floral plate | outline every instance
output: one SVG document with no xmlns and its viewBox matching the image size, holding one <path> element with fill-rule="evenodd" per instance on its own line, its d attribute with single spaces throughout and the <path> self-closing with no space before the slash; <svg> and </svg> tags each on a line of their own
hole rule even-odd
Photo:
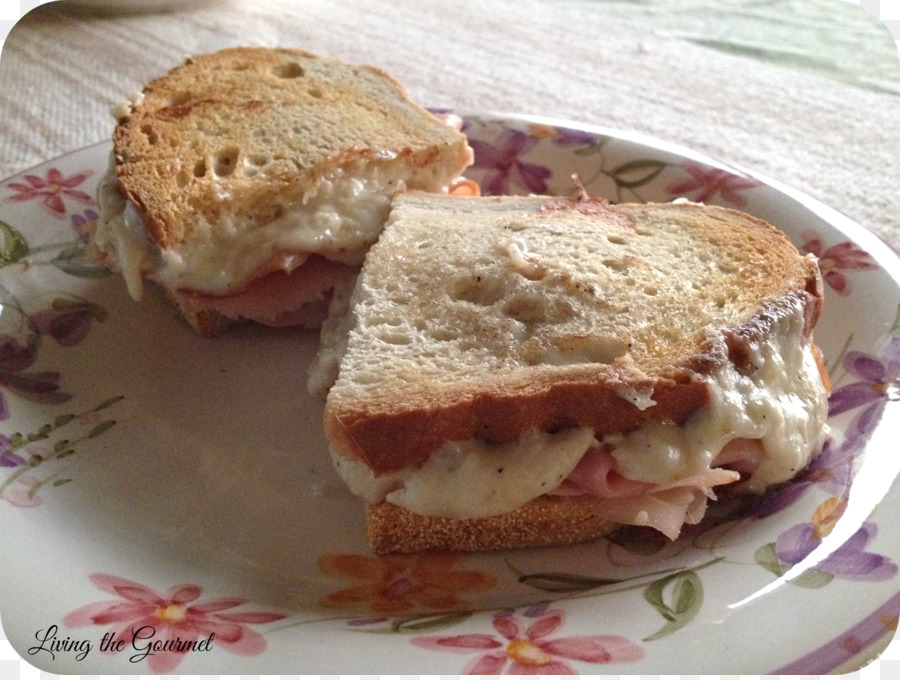
<svg viewBox="0 0 900 680">
<path fill-rule="evenodd" d="M 742 512 L 724 511 L 671 544 L 631 531 L 579 546 L 470 555 L 373 556 L 367 549 L 360 503 L 348 495 L 331 470 L 320 425 L 321 404 L 306 395 L 304 375 L 318 343 L 314 333 L 244 327 L 212 341 L 195 337 L 157 294 L 134 303 L 121 282 L 84 257 L 84 226 L 96 217 L 95 189 L 107 162 L 108 144 L 83 149 L 0 183 L 0 542 L 5 567 L 0 592 L 4 630 L 18 654 L 38 668 L 60 674 L 183 673 L 407 673 L 814 674 L 854 670 L 870 662 L 892 640 L 900 609 L 900 505 L 897 404 L 900 392 L 900 260 L 889 247 L 836 211 L 779 184 L 673 146 L 608 130 L 520 116 L 475 115 L 463 117 L 477 159 L 469 175 L 488 193 L 575 193 L 574 173 L 590 193 L 616 201 L 664 201 L 679 197 L 740 208 L 783 227 L 801 249 L 819 255 L 826 285 L 826 309 L 816 333 L 836 387 L 830 401 L 831 436 L 817 460 L 796 482 Z"/>
</svg>

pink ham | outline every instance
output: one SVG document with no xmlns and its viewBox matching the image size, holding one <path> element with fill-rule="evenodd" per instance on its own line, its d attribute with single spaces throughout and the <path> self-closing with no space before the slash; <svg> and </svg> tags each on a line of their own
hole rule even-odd
<svg viewBox="0 0 900 680">
<path fill-rule="evenodd" d="M 759 440 L 735 440 L 724 448 L 714 462 L 715 466 L 691 476 L 664 484 L 657 484 L 627 479 L 616 471 L 614 459 L 606 447 L 591 447 L 554 495 L 576 495 L 589 494 L 605 500 L 599 508 L 605 518 L 618 523 L 653 527 L 671 539 L 677 538 L 684 524 L 697 524 L 704 516 L 709 499 L 715 499 L 714 487 L 737 482 L 741 476 L 737 470 L 749 471 L 756 467 L 764 454 Z M 728 465 L 734 469 L 726 469 L 718 465 Z"/>
<path fill-rule="evenodd" d="M 346 265 L 317 256 L 311 256 L 299 266 L 296 260 L 285 263 L 285 267 L 268 273 L 256 279 L 243 291 L 228 296 L 215 296 L 189 291 L 179 291 L 175 294 L 179 302 L 187 312 L 213 311 L 228 319 L 245 319 L 271 326 L 316 325 L 324 319 L 329 297 L 336 286 L 351 286 L 357 271 Z"/>
</svg>

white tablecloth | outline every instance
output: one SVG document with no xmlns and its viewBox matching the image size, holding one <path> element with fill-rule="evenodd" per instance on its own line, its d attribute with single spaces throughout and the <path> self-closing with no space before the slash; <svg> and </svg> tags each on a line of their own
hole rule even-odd
<svg viewBox="0 0 900 680">
<path fill-rule="evenodd" d="M 112 127 L 109 106 L 194 53 L 242 44 L 295 46 L 322 54 L 380 66 L 402 81 L 421 103 L 467 111 L 494 111 L 545 115 L 642 132 L 689 147 L 776 178 L 835 207 L 900 247 L 900 97 L 889 88 L 867 87 L 808 68 L 796 68 L 752 57 L 753 49 L 721 50 L 711 41 L 689 39 L 656 23 L 632 20 L 617 3 L 534 0 L 461 0 L 441 3 L 416 0 L 192 0 L 181 11 L 122 14 L 91 14 L 68 11 L 64 2 L 41 6 L 22 19 L 8 36 L 0 62 L 0 114 L 2 118 L 1 177 L 109 137 Z M 831 0 L 844 8 L 830 21 L 826 2 L 817 30 L 855 32 L 878 22 L 862 8 Z M 766 3 L 776 22 L 795 22 L 796 1 Z M 721 42 L 721 28 L 712 23 L 705 28 Z"/>
</svg>

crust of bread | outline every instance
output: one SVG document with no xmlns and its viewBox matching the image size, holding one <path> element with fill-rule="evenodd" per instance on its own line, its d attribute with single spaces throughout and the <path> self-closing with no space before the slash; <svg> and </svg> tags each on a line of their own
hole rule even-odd
<svg viewBox="0 0 900 680">
<path fill-rule="evenodd" d="M 461 171 L 471 160 L 464 136 L 409 99 L 404 86 L 378 68 L 354 65 L 289 48 L 240 47 L 194 56 L 146 86 L 141 99 L 114 128 L 113 143 L 120 190 L 140 209 L 148 236 L 161 248 L 170 248 L 193 236 L 197 225 L 215 225 L 225 209 L 250 226 L 268 222 L 293 201 L 299 203 L 324 173 L 358 160 L 367 162 L 398 158 L 418 168 L 442 162 Z"/>
<path fill-rule="evenodd" d="M 550 431 L 573 426 L 592 426 L 599 436 L 634 429 L 649 420 L 682 422 L 709 400 L 707 375 L 725 362 L 747 361 L 746 345 L 767 334 L 774 321 L 798 302 L 804 306 L 808 336 L 822 308 L 822 286 L 815 259 L 801 256 L 785 235 L 767 223 L 734 210 L 690 204 L 611 205 L 601 201 L 534 197 L 455 199 L 409 194 L 397 198 L 389 227 L 372 251 L 356 290 L 357 329 L 352 331 L 338 377 L 327 398 L 324 419 L 325 433 L 336 454 L 363 461 L 376 475 L 418 465 L 444 442 L 474 439 L 497 442 L 512 441 L 532 427 Z M 571 256 L 572 248 L 597 247 L 590 257 L 604 272 L 587 283 L 597 298 L 576 309 L 567 338 L 590 338 L 592 334 L 629 339 L 626 349 L 614 357 L 568 364 L 530 363 L 520 355 L 520 339 L 504 340 L 508 320 L 495 311 L 505 298 L 453 300 L 452 284 L 465 272 L 497 277 L 503 254 L 479 260 L 474 251 L 492 248 L 504 226 L 512 225 L 535 255 L 534 263 L 547 263 L 546 281 L 557 275 L 562 292 L 545 289 L 547 304 L 591 297 L 576 289 L 577 275 L 567 282 L 564 271 L 554 274 L 553 259 Z M 643 237 L 670 243 L 671 252 L 622 251 L 622 244 L 640 242 Z M 651 394 L 656 405 L 641 410 L 622 396 L 624 387 Z M 459 344 L 471 337 L 473 351 L 458 352 L 442 363 L 422 357 L 441 355 L 450 341 Z M 382 295 L 414 320 L 402 327 L 379 306 Z M 452 250 L 477 240 L 476 230 L 495 230 L 457 259 Z M 413 251 L 420 242 L 436 243 L 434 232 L 441 233 L 441 252 Z M 426 300 L 384 292 L 403 288 L 400 276 Z M 533 334 L 558 332 L 562 325 L 547 322 Z M 549 235 L 543 242 L 527 227 L 532 223 Z M 687 269 L 680 259 L 689 248 L 695 255 Z M 416 267 L 398 271 L 398 261 L 415 260 Z M 439 326 L 442 318 L 452 321 L 452 328 Z M 673 269 L 660 277 L 662 265 Z"/>
<path fill-rule="evenodd" d="M 541 496 L 512 512 L 492 517 L 464 520 L 416 515 L 391 503 L 368 504 L 366 508 L 367 531 L 371 547 L 377 553 L 410 553 L 428 550 L 469 552 L 578 543 L 602 537 L 612 532 L 618 525 L 600 517 L 596 509 L 600 499 L 589 497 Z"/>
</svg>

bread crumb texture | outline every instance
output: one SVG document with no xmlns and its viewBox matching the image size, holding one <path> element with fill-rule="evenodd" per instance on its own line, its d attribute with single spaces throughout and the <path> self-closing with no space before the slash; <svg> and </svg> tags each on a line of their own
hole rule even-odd
<svg viewBox="0 0 900 680">
<path fill-rule="evenodd" d="M 611 375 L 616 368 L 633 377 L 657 376 L 702 354 L 710 328 L 730 328 L 746 322 L 768 301 L 807 287 L 815 265 L 800 257 L 788 238 L 773 227 L 736 211 L 692 205 L 610 205 L 591 202 L 582 210 L 574 200 L 566 210 L 547 199 L 530 197 L 502 200 L 445 198 L 408 194 L 397 199 L 386 233 L 371 253 L 356 292 L 355 324 L 335 396 L 342 399 L 367 398 L 400 386 L 423 395 L 437 390 L 470 389 L 473 381 L 531 381 L 544 369 L 558 375 Z"/>
</svg>

